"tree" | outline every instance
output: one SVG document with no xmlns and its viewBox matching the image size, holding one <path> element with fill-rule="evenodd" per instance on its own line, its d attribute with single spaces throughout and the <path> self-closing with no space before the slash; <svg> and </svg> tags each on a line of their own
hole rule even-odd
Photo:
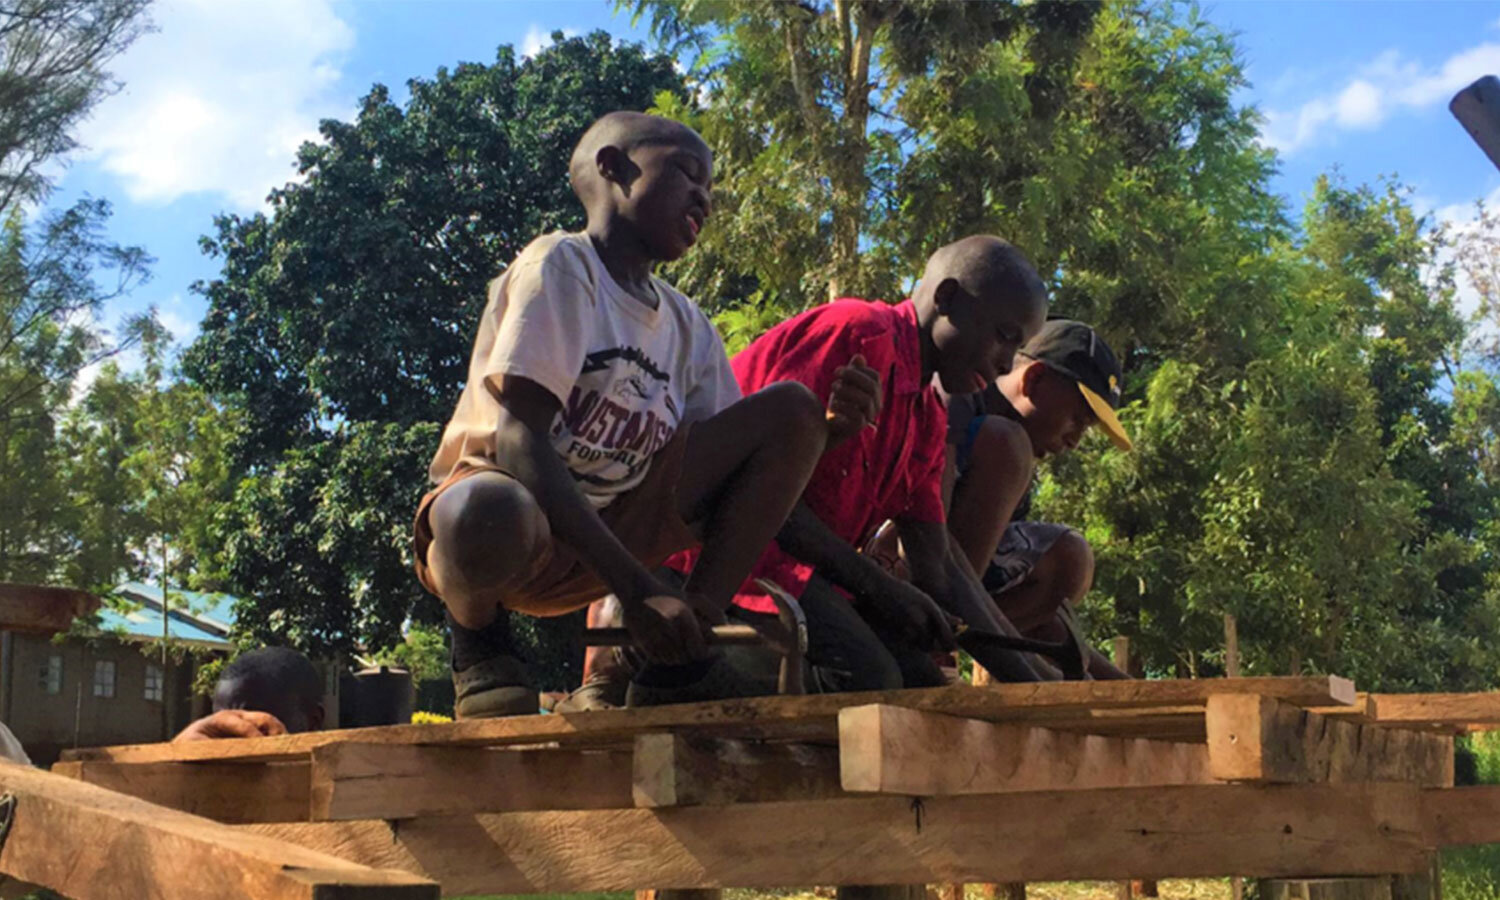
<svg viewBox="0 0 1500 900">
<path fill-rule="evenodd" d="M 125 293 L 145 278 L 149 257 L 139 248 L 117 246 L 102 239 L 103 225 L 110 211 L 107 202 L 86 199 L 67 209 L 45 213 L 29 231 L 13 209 L 0 236 L 0 493 L 8 513 L 0 523 L 0 578 L 37 582 L 80 573 L 69 569 L 85 551 L 80 548 L 70 501 L 74 488 L 59 474 L 68 457 L 59 444 L 59 432 L 80 371 L 119 352 L 130 340 L 108 345 L 93 323 L 106 302 Z M 99 285 L 98 276 L 114 276 L 109 285 Z"/>
<path fill-rule="evenodd" d="M 222 216 L 204 249 L 222 260 L 221 276 L 197 287 L 210 304 L 201 335 L 184 360 L 188 376 L 244 418 L 245 431 L 236 448 L 235 475 L 244 479 L 219 525 L 224 544 L 222 585 L 246 600 L 239 619 L 257 637 L 275 636 L 316 651 L 393 646 L 409 613 L 431 622 L 442 610 L 422 593 L 410 568 L 411 520 L 438 437 L 465 380 L 472 336 L 488 283 L 532 239 L 555 228 L 580 228 L 583 214 L 566 181 L 567 150 L 597 117 L 613 109 L 649 107 L 663 93 L 687 96 L 670 60 L 600 34 L 564 39 L 521 63 L 506 45 L 491 65 L 467 63 L 409 82 L 410 99 L 399 107 L 379 84 L 363 100 L 355 122 L 323 122 L 321 142 L 305 144 L 298 157 L 302 180 L 272 194 L 270 215 Z"/>
<path fill-rule="evenodd" d="M 0 210 L 8 214 L 16 203 L 40 199 L 48 188 L 41 165 L 76 148 L 73 130 L 95 105 L 117 87 L 103 68 L 148 28 L 145 12 L 150 0 L 12 0 L 0 9 Z"/>
</svg>

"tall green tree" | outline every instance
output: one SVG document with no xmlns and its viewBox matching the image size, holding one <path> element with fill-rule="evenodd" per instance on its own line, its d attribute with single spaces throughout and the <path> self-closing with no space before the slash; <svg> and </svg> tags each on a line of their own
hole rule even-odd
<svg viewBox="0 0 1500 900">
<path fill-rule="evenodd" d="M 40 199 L 49 187 L 41 166 L 77 147 L 74 130 L 96 103 L 118 88 L 104 68 L 149 27 L 145 14 L 150 0 L 12 0 L 0 9 L 0 213 L 8 213 L 16 203 Z"/>
<path fill-rule="evenodd" d="M 69 567 L 84 553 L 71 509 L 76 491 L 60 473 L 68 458 L 58 436 L 81 371 L 114 355 L 130 343 L 130 338 L 110 343 L 93 324 L 107 302 L 129 291 L 146 277 L 149 258 L 140 248 L 118 246 L 104 239 L 103 227 L 110 209 L 104 201 L 84 200 L 65 210 L 44 213 L 31 228 L 25 227 L 18 211 L 12 211 L 0 232 L 0 501 L 8 511 L 0 521 L 0 579 L 43 582 L 77 573 Z"/>
</svg>

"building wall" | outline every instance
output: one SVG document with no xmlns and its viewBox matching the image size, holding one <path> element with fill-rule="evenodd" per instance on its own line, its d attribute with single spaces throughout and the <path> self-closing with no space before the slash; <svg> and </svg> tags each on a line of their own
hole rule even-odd
<svg viewBox="0 0 1500 900">
<path fill-rule="evenodd" d="M 163 692 L 164 702 L 145 698 L 147 664 L 160 665 L 159 658 L 148 659 L 137 645 L 104 640 L 90 644 L 76 639 L 57 643 L 46 637 L 12 634 L 9 653 L 0 675 L 8 704 L 8 724 L 36 764 L 49 764 L 64 748 L 150 742 L 167 739 L 190 720 L 193 667 L 190 659 L 172 664 Z M 115 665 L 114 697 L 94 697 L 95 662 L 112 661 Z M 52 655 L 62 657 L 61 689 L 55 694 L 48 694 L 43 683 L 42 671 Z M 170 707 L 170 718 L 164 722 L 163 703 Z"/>
</svg>

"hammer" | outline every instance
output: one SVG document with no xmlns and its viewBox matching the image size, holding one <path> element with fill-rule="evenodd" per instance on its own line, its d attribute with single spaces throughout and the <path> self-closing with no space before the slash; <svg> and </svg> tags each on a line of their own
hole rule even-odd
<svg viewBox="0 0 1500 900">
<path fill-rule="evenodd" d="M 778 676 L 778 694 L 805 694 L 804 658 L 808 641 L 805 615 L 797 601 L 788 592 L 766 579 L 756 579 L 757 583 L 775 602 L 778 612 L 778 624 L 758 629 L 752 625 L 730 624 L 712 626 L 707 635 L 709 644 L 727 646 L 767 646 L 782 655 Z M 625 627 L 601 627 L 585 629 L 583 639 L 584 646 L 633 646 L 634 640 Z"/>
<path fill-rule="evenodd" d="M 1077 640 L 1060 641 L 1056 643 L 977 630 L 961 623 L 954 631 L 956 642 L 973 656 L 976 649 L 984 650 L 989 649 L 1033 653 L 1045 656 L 1057 664 L 1068 680 L 1080 680 L 1085 677 L 1087 660 L 1081 642 Z"/>
</svg>

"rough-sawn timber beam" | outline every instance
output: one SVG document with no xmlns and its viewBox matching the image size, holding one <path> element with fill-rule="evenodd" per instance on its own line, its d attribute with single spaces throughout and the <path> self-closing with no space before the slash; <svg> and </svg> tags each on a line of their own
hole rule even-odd
<svg viewBox="0 0 1500 900">
<path fill-rule="evenodd" d="M 1295 783 L 1300 782 L 1396 781 L 1411 782 L 1427 787 L 1445 787 L 1453 784 L 1453 740 L 1451 736 L 1332 719 L 1267 697 L 1251 695 L 1216 695 L 1208 699 L 1206 714 L 1210 768 L 1213 777 L 1228 781 Z"/>
<path fill-rule="evenodd" d="M 412 820 L 237 826 L 372 865 L 402 868 L 439 880 L 448 894 L 607 891 L 646 887 L 695 888 L 824 884 L 987 882 L 1186 877 L 1347 875 L 1421 871 L 1427 863 L 1416 787 L 1399 784 L 1342 785 L 1206 785 L 964 796 L 923 800 L 895 797 L 651 809 L 493 814 Z"/>
<path fill-rule="evenodd" d="M 255 834 L 58 775 L 0 761 L 0 793 L 14 799 L 11 823 L 0 850 L 0 874 L 51 889 L 76 900 L 217 900 L 228 897 L 268 900 L 398 900 L 437 898 L 439 886 L 407 871 L 369 868 L 334 855 Z"/>
<path fill-rule="evenodd" d="M 51 772 L 160 805 L 229 824 L 262 822 L 309 821 L 310 766 L 305 762 L 283 762 L 252 765 L 217 763 L 161 763 L 127 764 L 92 762 L 57 762 Z"/>
<path fill-rule="evenodd" d="M 1088 681 L 975 686 L 959 685 L 931 689 L 755 698 L 629 709 L 320 732 L 262 738 L 119 746 L 68 751 L 64 758 L 138 762 L 229 760 L 247 761 L 304 757 L 316 746 L 344 742 L 432 745 L 496 745 L 556 742 L 578 744 L 633 740 L 636 734 L 659 731 L 696 730 L 743 738 L 770 737 L 789 740 L 833 737 L 838 711 L 847 706 L 886 704 L 985 720 L 1028 719 L 1052 728 L 1056 719 L 1084 729 L 1097 714 L 1118 710 L 1203 705 L 1213 693 L 1258 693 L 1303 706 L 1345 705 L 1355 702 L 1354 684 L 1336 676 L 1179 680 Z"/>
<path fill-rule="evenodd" d="M 930 796 L 1214 783 L 1209 771 L 1207 750 L 1203 745 L 1069 733 L 1018 723 L 994 723 L 883 705 L 844 708 L 839 715 L 839 750 L 842 784 L 846 791 Z"/>
<path fill-rule="evenodd" d="M 1443 726 L 1465 731 L 1465 726 L 1500 726 L 1500 692 L 1478 693 L 1404 694 L 1371 694 L 1374 720 L 1391 725 L 1407 724 L 1414 726 Z"/>
<path fill-rule="evenodd" d="M 1449 846 L 1500 843 L 1500 785 L 1483 785 L 1423 791 L 1421 797 L 1425 833 L 1435 846 Z"/>
<path fill-rule="evenodd" d="M 77 589 L 0 582 L 0 629 L 45 634 L 68 631 L 75 618 L 91 615 L 102 602 L 99 597 Z"/>
<path fill-rule="evenodd" d="M 633 765 L 633 793 L 635 806 L 660 807 L 796 800 L 807 801 L 844 796 L 839 780 L 839 752 L 832 747 L 797 744 L 767 744 L 666 733 L 639 735 L 635 741 Z"/>
<path fill-rule="evenodd" d="M 521 750 L 477 747 L 342 743 L 313 749 L 311 815 L 314 821 L 372 818 L 393 819 L 478 812 L 612 808 L 631 806 L 631 754 L 627 751 L 596 751 L 553 749 Z"/>
</svg>

